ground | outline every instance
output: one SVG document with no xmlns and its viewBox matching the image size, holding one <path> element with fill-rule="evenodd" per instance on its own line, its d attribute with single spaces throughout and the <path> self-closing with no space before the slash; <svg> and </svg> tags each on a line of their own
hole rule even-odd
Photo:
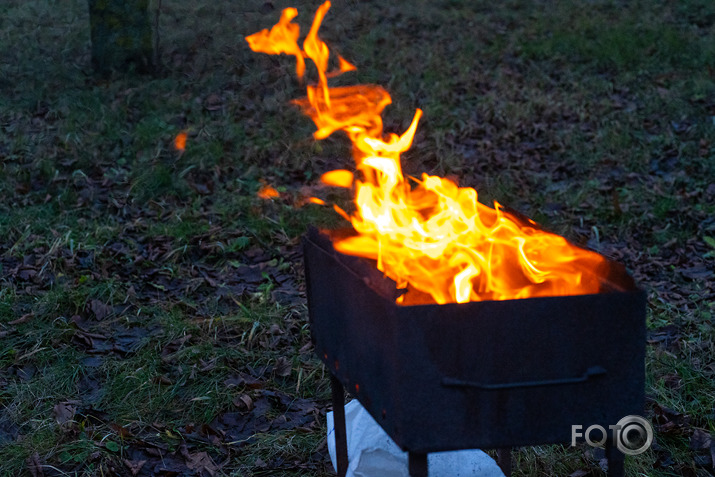
<svg viewBox="0 0 715 477">
<path fill-rule="evenodd" d="M 276 23 L 282 7 L 297 6 L 304 32 L 319 2 L 162 2 L 158 28 L 163 69 L 156 77 L 124 72 L 109 79 L 95 78 L 91 69 L 87 4 L 83 1 L 7 0 L 0 5 L 0 456 L 0 475 L 285 475 L 332 476 L 324 438 L 330 392 L 324 369 L 311 352 L 299 241 L 308 224 L 331 227 L 342 223 L 330 208 L 303 204 L 310 194 L 347 206 L 348 196 L 317 188 L 317 178 L 326 170 L 353 165 L 346 138 L 337 135 L 319 143 L 311 139 L 312 123 L 287 103 L 304 91 L 293 75 L 293 58 L 252 54 L 242 37 Z M 402 133 L 418 107 L 425 111 L 413 148 L 402 158 L 407 172 L 445 175 L 477 189 L 482 203 L 498 200 L 572 240 L 625 264 L 648 296 L 646 416 L 655 428 L 655 443 L 647 453 L 627 459 L 628 475 L 715 475 L 715 320 L 715 3 L 709 0 L 665 1 L 484 2 L 420 0 L 399 5 L 376 2 L 334 2 L 320 35 L 359 69 L 337 82 L 381 84 L 393 95 L 385 116 L 386 131 Z M 514 475 L 603 475 L 601 453 L 586 447 L 539 446 L 514 450 Z M 268 183 L 280 194 L 266 201 L 255 194 Z M 185 151 L 176 150 L 175 137 L 186 132 Z"/>
</svg>

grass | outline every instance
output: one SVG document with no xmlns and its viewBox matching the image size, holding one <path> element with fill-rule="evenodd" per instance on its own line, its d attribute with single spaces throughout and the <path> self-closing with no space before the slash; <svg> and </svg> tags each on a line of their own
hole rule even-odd
<svg viewBox="0 0 715 477">
<path fill-rule="evenodd" d="M 0 279 L 0 474 L 17 474 L 35 461 L 73 476 L 128 472 L 126 461 L 149 459 L 146 441 L 184 461 L 205 451 L 225 475 L 331 475 L 320 426 L 264 430 L 227 445 L 219 418 L 234 413 L 252 417 L 249 407 L 268 392 L 314 403 L 321 417 L 330 402 L 324 370 L 312 355 L 297 245 L 307 224 L 334 225 L 341 221 L 326 208 L 298 205 L 324 171 L 353 165 L 344 137 L 313 142 L 311 123 L 286 103 L 302 94 L 290 59 L 250 53 L 241 37 L 272 25 L 285 5 L 260 2 L 163 2 L 160 29 L 162 72 L 155 77 L 120 74 L 108 80 L 95 79 L 90 69 L 86 2 L 9 1 L 0 5 Z M 648 292 L 647 416 L 656 426 L 656 446 L 626 463 L 629 475 L 708 475 L 703 451 L 691 448 L 689 438 L 697 428 L 715 434 L 713 267 L 715 147 L 715 5 L 707 0 L 618 2 L 603 0 L 549 4 L 513 0 L 489 5 L 457 0 L 411 2 L 410 7 L 335 1 L 320 34 L 359 69 L 335 83 L 375 82 L 388 88 L 394 99 L 384 116 L 387 131 L 402 133 L 418 106 L 425 111 L 412 151 L 403 156 L 406 171 L 458 176 L 461 184 L 478 188 L 481 202 L 499 201 L 533 217 L 546 227 L 623 262 Z M 515 475 L 603 475 L 596 456 L 586 448 L 540 446 L 515 450 Z M 318 2 L 297 2 L 299 21 L 305 30 Z M 272 184 L 282 195 L 271 202 L 255 197 L 262 184 Z M 65 402 L 75 409 L 72 418 L 60 424 L 56 407 Z M 181 132 L 189 134 L 185 152 L 175 151 L 172 139 Z M 348 198 L 338 193 L 327 197 L 345 206 Z"/>
</svg>

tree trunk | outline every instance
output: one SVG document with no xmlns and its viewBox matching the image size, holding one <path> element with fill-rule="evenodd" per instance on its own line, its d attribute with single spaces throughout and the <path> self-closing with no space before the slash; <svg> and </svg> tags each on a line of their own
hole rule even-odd
<svg viewBox="0 0 715 477">
<path fill-rule="evenodd" d="M 92 49 L 92 63 L 96 72 L 106 76 L 113 71 L 125 71 L 132 63 L 138 72 L 145 73 L 153 71 L 153 65 L 152 30 L 148 6 L 150 0 L 88 0 L 89 6 Z"/>
</svg>

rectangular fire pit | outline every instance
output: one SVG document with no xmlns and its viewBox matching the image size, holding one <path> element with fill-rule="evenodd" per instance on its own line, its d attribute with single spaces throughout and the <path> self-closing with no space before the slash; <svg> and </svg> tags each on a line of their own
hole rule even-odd
<svg viewBox="0 0 715 477">
<path fill-rule="evenodd" d="M 410 452 L 411 470 L 426 463 L 426 453 L 462 449 L 487 449 L 570 442 L 572 425 L 601 425 L 606 429 L 628 414 L 642 414 L 644 401 L 645 293 L 636 287 L 621 265 L 612 262 L 599 294 L 436 305 L 397 306 L 395 284 L 382 276 L 371 261 L 336 253 L 328 236 L 312 229 L 303 241 L 311 330 L 316 352 L 337 381 L 350 391 L 403 450 Z M 341 419 L 341 410 L 336 409 L 336 420 Z M 413 456 L 425 456 L 421 463 Z"/>
</svg>

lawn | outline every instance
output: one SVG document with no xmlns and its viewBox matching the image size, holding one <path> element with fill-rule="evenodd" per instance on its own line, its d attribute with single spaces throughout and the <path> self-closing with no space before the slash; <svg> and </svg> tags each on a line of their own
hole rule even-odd
<svg viewBox="0 0 715 477">
<path fill-rule="evenodd" d="M 104 80 L 91 73 L 87 3 L 83 0 L 4 0 L 0 10 L 0 475 L 139 475 L 334 476 L 327 454 L 325 418 L 331 395 L 325 369 L 312 354 L 299 241 L 309 224 L 328 227 L 344 223 L 330 208 L 304 202 L 311 194 L 348 208 L 348 192 L 320 189 L 317 178 L 330 169 L 353 167 L 348 140 L 340 133 L 318 142 L 312 138 L 313 124 L 288 103 L 305 92 L 294 76 L 294 58 L 251 53 L 243 37 L 276 23 L 283 7 L 296 6 L 305 32 L 319 2 L 162 1 L 159 27 L 162 69 L 152 77 L 127 71 Z M 547 228 L 624 264 L 648 295 L 645 417 L 654 425 L 656 441 L 648 452 L 626 459 L 628 476 L 715 476 L 715 40 L 715 3 L 710 0 L 655 1 L 476 2 L 453 0 L 390 2 L 335 1 L 321 29 L 321 38 L 359 69 L 337 79 L 336 84 L 376 83 L 386 88 L 394 98 L 384 115 L 385 131 L 403 133 L 418 107 L 425 111 L 412 149 L 402 156 L 406 172 L 445 175 L 478 190 L 482 203 L 497 201 L 526 214 Z M 535 446 L 513 450 L 514 476 L 602 476 L 603 452 L 583 446 Z M 269 183 L 280 196 L 262 200 L 256 193 Z M 188 135 L 184 151 L 177 150 L 173 140 L 181 133 Z"/>
</svg>

